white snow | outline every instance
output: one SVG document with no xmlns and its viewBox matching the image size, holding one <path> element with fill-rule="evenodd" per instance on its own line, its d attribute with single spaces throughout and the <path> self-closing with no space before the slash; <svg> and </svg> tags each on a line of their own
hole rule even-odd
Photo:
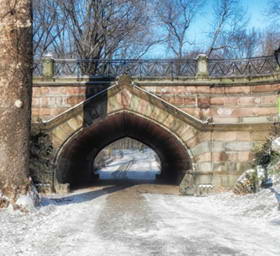
<svg viewBox="0 0 280 256">
<path fill-rule="evenodd" d="M 225 193 L 217 195 L 211 195 L 207 197 L 186 197 L 155 195 L 147 194 L 146 197 L 155 213 L 161 216 L 164 220 L 159 227 L 160 231 L 160 237 L 165 240 L 169 239 L 176 240 L 184 238 L 189 245 L 180 244 L 177 246 L 183 250 L 187 247 L 194 253 L 189 255 L 236 255 L 275 256 L 280 255 L 280 244 L 279 240 L 280 232 L 280 211 L 277 210 L 277 202 L 272 193 L 268 190 L 264 190 L 256 194 L 244 196 L 237 196 L 230 193 Z M 167 245 L 167 250 L 172 250 Z M 190 244 L 194 244 L 193 248 Z M 156 234 L 149 234 L 153 236 Z"/>
<path fill-rule="evenodd" d="M 273 151 L 280 152 L 280 137 L 275 138 L 272 142 L 271 147 L 271 148 Z"/>
<path fill-rule="evenodd" d="M 96 171 L 99 175 L 100 179 L 122 179 L 145 180 L 155 180 L 155 175 L 160 173 L 160 164 L 156 160 L 156 156 L 154 151 L 148 148 L 142 151 L 138 150 L 133 150 L 129 149 L 123 150 L 114 150 L 114 153 L 111 159 L 108 159 L 106 166 L 100 170 Z"/>
<path fill-rule="evenodd" d="M 148 184 L 125 188 L 120 186 L 91 188 L 80 190 L 66 196 L 53 195 L 43 199 L 41 207 L 28 214 L 6 210 L 0 210 L 0 256 L 12 256 L 16 255 L 27 256 L 81 256 L 105 256 L 109 255 L 116 256 L 144 256 L 160 255 L 167 256 L 171 255 L 182 256 L 188 255 L 203 256 L 233 256 L 280 256 L 280 213 L 277 209 L 277 201 L 274 194 L 268 188 L 257 193 L 244 196 L 236 196 L 229 192 L 201 197 L 190 197 L 173 194 L 139 193 L 141 186 L 146 186 L 144 191 L 149 191 L 148 186 L 161 186 Z M 280 192 L 280 184 L 273 188 Z M 113 201 L 123 196 L 123 200 Z"/>
</svg>

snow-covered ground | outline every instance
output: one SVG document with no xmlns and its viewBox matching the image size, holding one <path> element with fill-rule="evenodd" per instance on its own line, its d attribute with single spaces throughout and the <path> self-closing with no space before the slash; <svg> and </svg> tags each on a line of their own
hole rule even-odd
<svg viewBox="0 0 280 256">
<path fill-rule="evenodd" d="M 156 160 L 156 156 L 154 151 L 148 148 L 143 151 L 137 150 L 128 150 L 130 149 L 122 150 L 114 150 L 112 158 L 108 159 L 105 167 L 97 171 L 99 175 L 100 179 L 123 179 L 146 180 L 155 180 L 155 175 L 160 173 L 160 164 Z"/>
<path fill-rule="evenodd" d="M 42 206 L 32 213 L 24 214 L 7 210 L 0 210 L 0 256 L 10 255 L 39 256 L 57 256 L 89 255 L 97 256 L 118 255 L 123 256 L 174 255 L 178 256 L 193 255 L 210 256 L 214 255 L 255 256 L 280 256 L 280 213 L 277 209 L 277 201 L 274 194 L 268 190 L 264 190 L 256 194 L 243 196 L 236 196 L 230 193 L 215 194 L 203 197 L 187 197 L 176 194 L 178 187 L 151 184 L 125 186 L 99 187 L 80 190 L 65 196 L 54 196 L 43 199 Z M 280 191 L 280 186 L 276 186 L 276 190 Z M 163 194 L 167 191 L 175 193 Z"/>
</svg>

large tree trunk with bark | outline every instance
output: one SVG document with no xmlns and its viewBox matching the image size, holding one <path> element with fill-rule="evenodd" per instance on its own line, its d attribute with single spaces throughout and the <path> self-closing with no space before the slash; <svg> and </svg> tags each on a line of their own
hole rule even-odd
<svg viewBox="0 0 280 256">
<path fill-rule="evenodd" d="M 31 117 L 32 72 L 32 27 L 31 0 L 0 0 L 0 97 L 0 207 L 6 207 L 10 204 L 15 206 L 18 199 L 21 195 L 28 194 L 30 189 L 30 182 L 28 178 L 29 168 L 29 140 Z"/>
</svg>

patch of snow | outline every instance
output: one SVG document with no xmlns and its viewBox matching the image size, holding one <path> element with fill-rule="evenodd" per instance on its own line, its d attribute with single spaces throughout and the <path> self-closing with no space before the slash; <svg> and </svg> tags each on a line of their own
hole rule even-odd
<svg viewBox="0 0 280 256">
<path fill-rule="evenodd" d="M 271 148 L 273 151 L 280 152 L 280 137 L 276 138 L 272 141 L 271 146 Z"/>
<path fill-rule="evenodd" d="M 35 187 L 32 184 L 31 190 L 25 195 L 20 195 L 15 204 L 21 208 L 29 211 L 33 211 L 40 203 L 40 197 Z"/>
</svg>

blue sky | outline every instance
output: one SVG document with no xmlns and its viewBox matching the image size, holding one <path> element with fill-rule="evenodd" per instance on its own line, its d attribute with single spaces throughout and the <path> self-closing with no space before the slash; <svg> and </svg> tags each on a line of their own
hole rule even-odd
<svg viewBox="0 0 280 256">
<path fill-rule="evenodd" d="M 269 24 L 269 17 L 267 17 L 266 12 L 268 8 L 269 0 L 241 0 L 242 6 L 247 10 L 247 14 L 249 19 L 248 28 L 254 28 L 261 31 L 265 29 Z M 189 37 L 194 41 L 195 45 L 204 45 L 205 40 L 207 40 L 207 36 L 206 32 L 208 31 L 207 27 L 209 26 L 211 15 L 210 16 L 213 0 L 206 0 L 206 6 L 205 6 L 202 14 L 196 19 L 191 28 L 189 33 Z M 151 52 L 154 58 L 162 58 L 162 51 L 163 53 L 165 48 L 158 46 Z M 169 56 L 164 56 L 167 57 Z"/>
<path fill-rule="evenodd" d="M 269 0 L 244 0 L 242 1 L 244 6 L 247 7 L 249 16 L 250 17 L 250 21 L 249 25 L 252 27 L 263 29 L 264 28 L 268 25 L 268 18 L 265 13 L 268 7 Z"/>
</svg>

